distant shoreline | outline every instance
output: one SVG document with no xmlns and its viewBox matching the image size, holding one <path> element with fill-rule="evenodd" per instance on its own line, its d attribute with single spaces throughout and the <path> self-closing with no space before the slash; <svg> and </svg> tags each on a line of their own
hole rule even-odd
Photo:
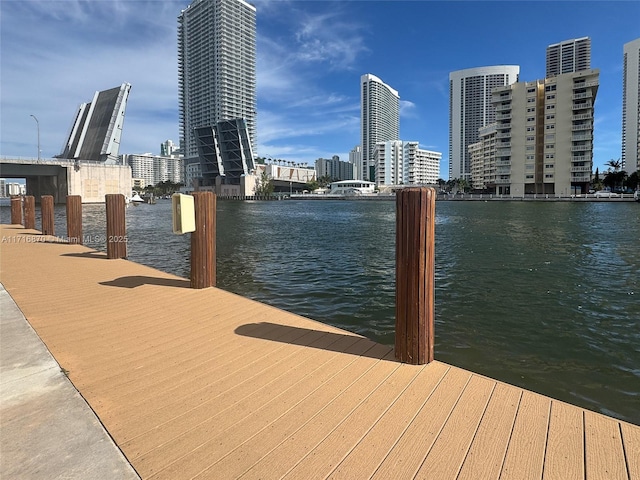
<svg viewBox="0 0 640 480">
<path fill-rule="evenodd" d="M 620 203 L 625 202 L 634 202 L 633 194 L 627 194 L 622 197 L 594 197 L 593 195 L 583 196 L 558 196 L 541 194 L 520 196 L 481 194 L 449 195 L 443 195 L 441 194 L 436 197 L 436 201 L 516 201 L 563 202 L 616 202 Z M 341 195 L 292 194 L 284 199 L 297 200 L 346 200 L 369 201 L 395 201 L 395 195 L 353 195 L 353 196 Z"/>
</svg>

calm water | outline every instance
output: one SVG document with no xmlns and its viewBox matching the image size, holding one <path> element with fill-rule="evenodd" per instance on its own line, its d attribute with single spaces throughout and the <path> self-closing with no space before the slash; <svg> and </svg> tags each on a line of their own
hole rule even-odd
<svg viewBox="0 0 640 480">
<path fill-rule="evenodd" d="M 437 359 L 640 425 L 640 205 L 626 203 L 438 202 L 436 224 L 436 355 Z M 265 303 L 350 330 L 387 344 L 394 344 L 395 202 L 300 201 L 246 202 L 218 201 L 218 286 Z M 184 277 L 189 275 L 189 237 L 171 234 L 170 201 L 159 201 L 157 205 L 143 205 L 127 208 L 128 258 Z M 104 205 L 84 206 L 85 235 L 104 236 Z M 58 209 L 56 222 L 57 234 L 65 234 L 64 208 Z M 87 245 L 104 251 L 103 241 Z M 3 222 L 8 221 L 8 209 L 3 208 Z"/>
</svg>

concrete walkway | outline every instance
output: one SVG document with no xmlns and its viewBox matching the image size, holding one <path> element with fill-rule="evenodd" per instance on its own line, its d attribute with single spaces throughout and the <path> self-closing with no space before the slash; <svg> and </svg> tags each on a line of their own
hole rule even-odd
<svg viewBox="0 0 640 480">
<path fill-rule="evenodd" d="M 25 318 L 2 284 L 0 284 L 0 479 L 139 479 L 139 477 L 109 436 L 94 413 L 64 374 L 60 367 Z"/>
</svg>

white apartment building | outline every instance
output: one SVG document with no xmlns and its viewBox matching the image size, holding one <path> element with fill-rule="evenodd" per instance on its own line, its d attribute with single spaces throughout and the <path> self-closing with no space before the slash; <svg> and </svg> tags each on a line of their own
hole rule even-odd
<svg viewBox="0 0 640 480">
<path fill-rule="evenodd" d="M 373 157 L 376 143 L 399 139 L 399 93 L 374 75 L 370 74 L 361 75 L 361 136 L 362 158 L 360 166 L 357 170 L 361 180 L 373 180 L 374 174 L 374 162 Z"/>
<path fill-rule="evenodd" d="M 478 142 L 478 129 L 495 122 L 495 112 L 492 102 L 491 92 L 493 88 L 513 84 L 518 81 L 520 67 L 511 65 L 501 65 L 472 68 L 451 72 L 449 76 L 450 86 L 449 125 L 449 179 L 455 179 L 460 178 L 470 180 L 471 174 L 470 158 L 468 149 L 469 145 Z"/>
<path fill-rule="evenodd" d="M 178 17 L 178 67 L 179 77 L 180 147 L 186 159 L 198 158 L 197 143 L 193 128 L 214 125 L 219 121 L 244 118 L 248 129 L 253 151 L 255 151 L 256 121 L 256 7 L 242 0 L 194 0 Z"/>
<path fill-rule="evenodd" d="M 419 142 L 395 140 L 393 141 L 380 142 L 375 145 L 374 154 L 375 184 L 379 186 L 385 185 L 389 186 L 396 185 L 418 185 L 435 184 L 439 178 L 442 153 L 419 149 Z"/>
<path fill-rule="evenodd" d="M 170 181 L 174 183 L 184 183 L 184 178 L 183 174 L 184 170 L 182 158 L 158 156 L 149 153 L 143 154 L 133 154 L 123 155 L 124 162 L 131 167 L 132 174 L 132 178 L 144 180 L 144 186 L 155 185 L 160 182 Z"/>
<path fill-rule="evenodd" d="M 496 111 L 496 193 L 518 196 L 525 194 L 545 194 L 566 195 L 588 193 L 593 161 L 594 104 L 599 84 L 599 69 L 564 74 L 530 82 L 520 82 L 513 85 L 497 88 L 493 91 L 493 101 Z"/>
<path fill-rule="evenodd" d="M 622 151 L 621 160 L 626 172 L 631 173 L 636 170 L 640 170 L 640 38 L 623 45 L 623 82 L 622 137 Z"/>
<path fill-rule="evenodd" d="M 583 37 L 581 38 L 567 40 L 554 44 L 548 46 L 546 52 L 546 72 L 545 77 L 549 78 L 553 76 L 587 70 L 591 70 L 591 41 L 589 37 Z"/>
</svg>

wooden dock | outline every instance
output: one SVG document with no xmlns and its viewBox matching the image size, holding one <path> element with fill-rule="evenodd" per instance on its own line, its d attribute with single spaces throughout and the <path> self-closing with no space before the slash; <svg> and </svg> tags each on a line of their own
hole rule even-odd
<svg viewBox="0 0 640 480">
<path fill-rule="evenodd" d="M 216 478 L 381 479 L 640 479 L 640 427 L 595 413 L 436 361 L 420 367 L 395 362 L 392 349 L 359 336 L 213 288 L 190 289 L 188 280 L 121 259 L 112 260 L 83 246 L 60 243 L 33 230 L 1 225 L 0 280 L 142 479 Z"/>
</svg>

